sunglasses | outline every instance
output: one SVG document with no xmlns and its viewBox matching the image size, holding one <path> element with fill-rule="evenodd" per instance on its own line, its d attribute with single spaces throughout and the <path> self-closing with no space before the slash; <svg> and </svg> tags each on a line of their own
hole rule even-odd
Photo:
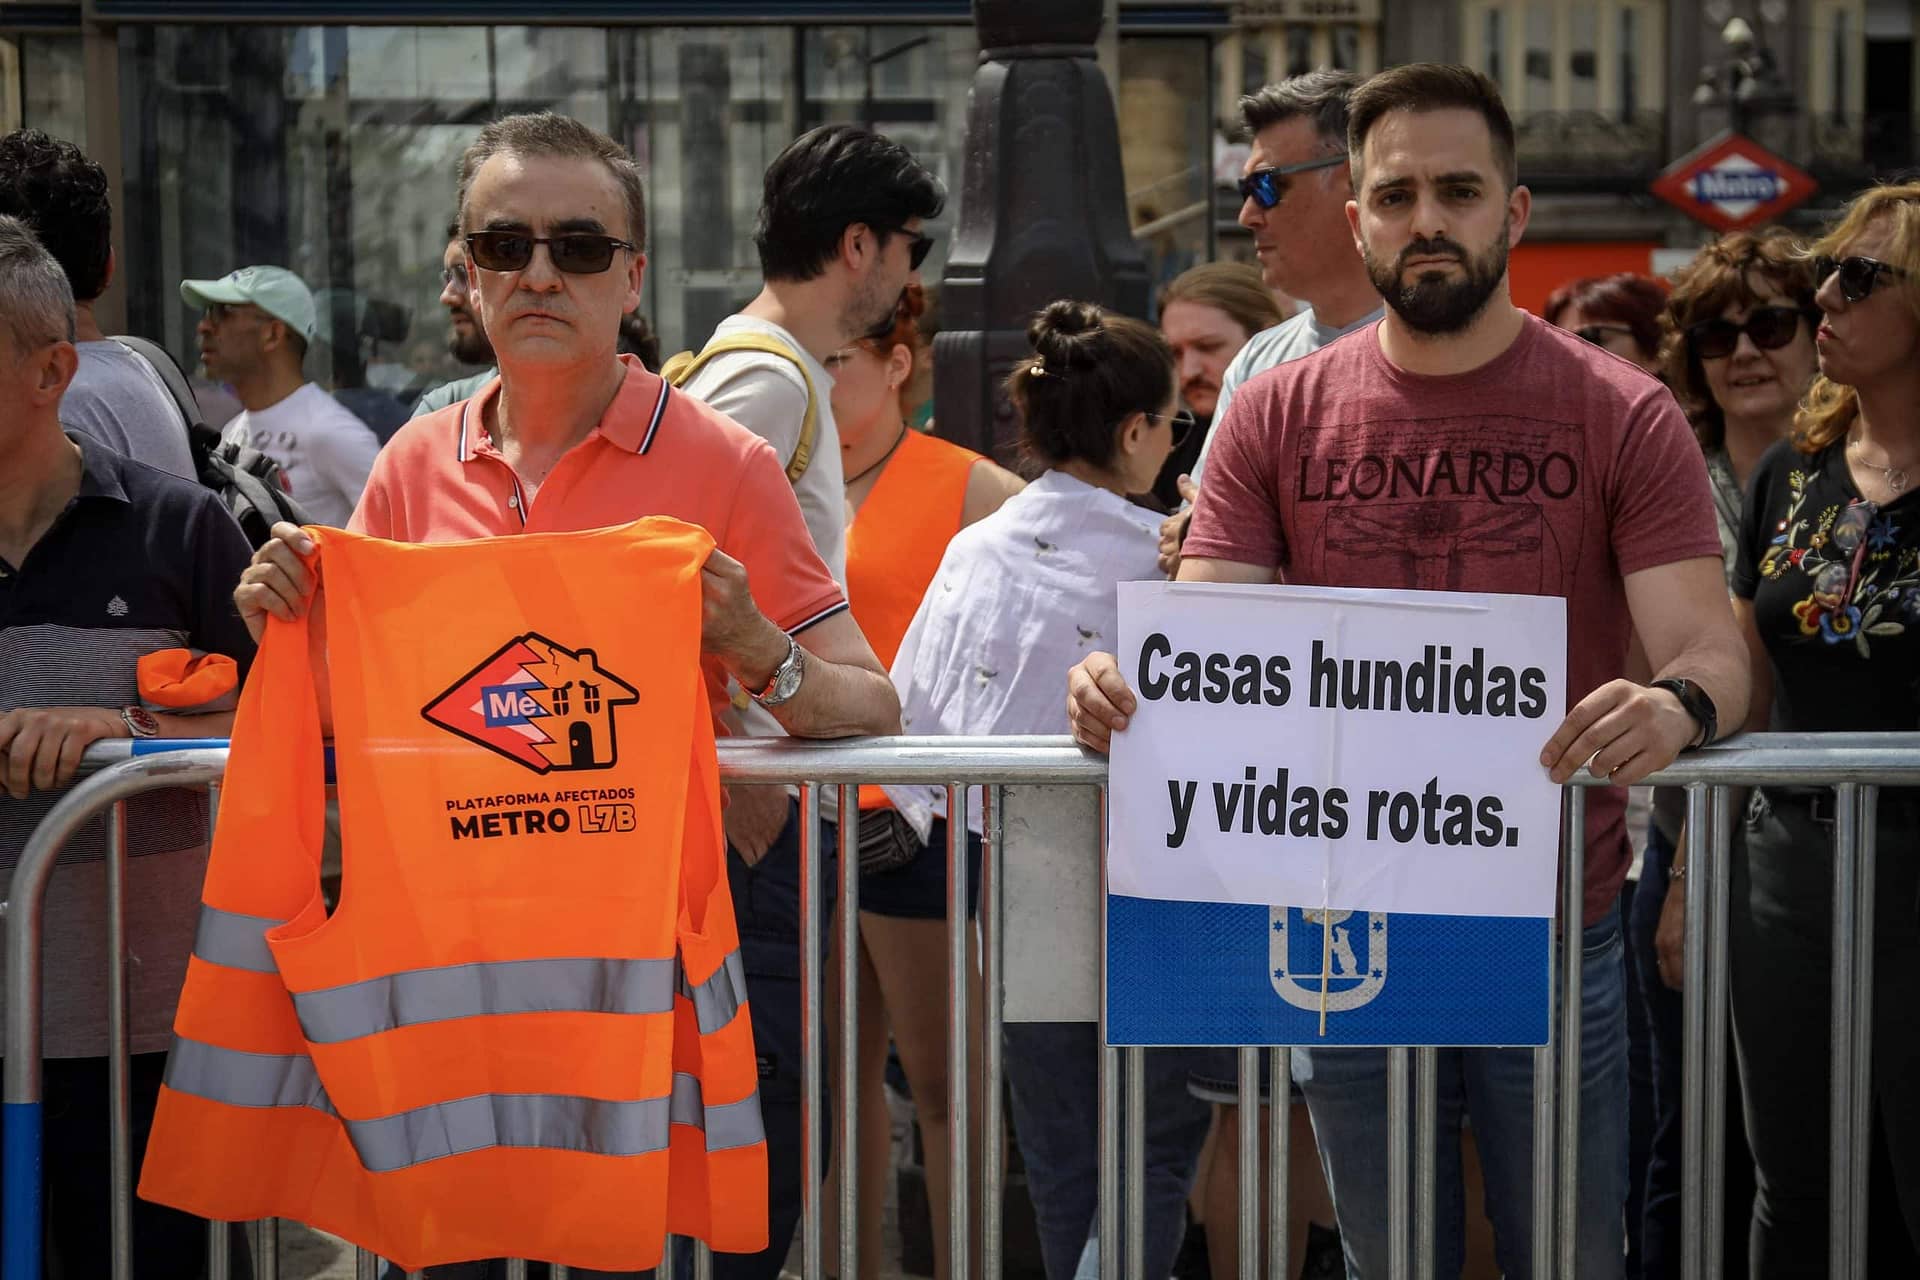
<svg viewBox="0 0 1920 1280">
<path fill-rule="evenodd" d="M 1635 337 L 1634 332 L 1629 326 L 1614 324 L 1595 323 L 1579 327 L 1573 331 L 1577 337 L 1591 344 L 1604 347 L 1608 338 L 1618 336 Z"/>
<path fill-rule="evenodd" d="M 1273 209 L 1284 199 L 1290 184 L 1286 180 L 1289 175 L 1347 164 L 1347 154 L 1340 153 L 1290 165 L 1256 169 L 1239 180 L 1238 189 L 1243 201 L 1250 199 L 1264 209 Z"/>
<path fill-rule="evenodd" d="M 1151 420 L 1168 422 L 1173 433 L 1171 447 L 1178 448 L 1196 423 L 1195 415 L 1189 410 L 1183 408 L 1170 415 L 1149 412 L 1143 415 Z"/>
<path fill-rule="evenodd" d="M 1688 326 L 1685 335 L 1693 354 L 1702 359 L 1723 359 L 1733 355 L 1743 332 L 1760 350 L 1777 350 L 1790 344 L 1798 332 L 1803 313 L 1799 309 L 1783 306 L 1768 306 L 1753 310 L 1743 323 L 1738 324 L 1723 318 L 1710 319 Z"/>
<path fill-rule="evenodd" d="M 911 270 L 918 271 L 927 257 L 934 243 L 934 237 L 916 231 L 909 242 L 909 258 Z M 903 235 L 908 234 L 904 227 L 876 228 L 888 235 L 898 234 Z"/>
<path fill-rule="evenodd" d="M 1820 255 L 1813 260 L 1816 288 L 1822 286 L 1831 277 L 1838 273 L 1841 293 L 1848 302 L 1857 303 L 1868 298 L 1883 274 L 1899 279 L 1906 278 L 1907 273 L 1901 269 L 1869 257 L 1855 256 L 1838 259 Z"/>
<path fill-rule="evenodd" d="M 637 251 L 637 246 L 625 240 L 595 233 L 571 233 L 545 238 L 509 231 L 485 231 L 468 235 L 465 244 L 475 263 L 483 269 L 498 272 L 517 272 L 530 265 L 536 246 L 547 245 L 552 266 L 563 273 L 587 275 L 604 273 L 609 269 L 618 250 Z"/>
</svg>

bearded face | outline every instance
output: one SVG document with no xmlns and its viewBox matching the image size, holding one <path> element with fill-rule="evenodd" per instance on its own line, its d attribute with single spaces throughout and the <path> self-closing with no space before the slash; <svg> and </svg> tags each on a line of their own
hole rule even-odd
<svg viewBox="0 0 1920 1280">
<path fill-rule="evenodd" d="M 1497 234 L 1476 252 L 1445 236 L 1411 241 L 1390 259 L 1376 254 L 1370 244 L 1363 247 L 1364 261 L 1374 287 L 1408 327 L 1417 332 L 1436 336 L 1455 333 L 1467 328 L 1482 311 L 1508 269 L 1510 219 L 1503 219 Z"/>
</svg>

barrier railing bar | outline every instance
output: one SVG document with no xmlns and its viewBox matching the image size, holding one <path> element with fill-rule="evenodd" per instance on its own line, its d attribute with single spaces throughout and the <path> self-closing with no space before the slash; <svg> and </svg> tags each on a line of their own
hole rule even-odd
<svg viewBox="0 0 1920 1280">
<path fill-rule="evenodd" d="M 1258 1082 L 1260 1050 L 1253 1047 L 1242 1047 L 1238 1054 L 1238 1108 L 1237 1112 L 1238 1160 L 1237 1234 L 1239 1243 L 1237 1273 L 1240 1280 L 1257 1280 L 1260 1253 L 1260 1231 L 1254 1208 L 1260 1177 L 1260 1161 L 1258 1117 L 1260 1105 Z"/>
<path fill-rule="evenodd" d="M 1858 824 L 1858 788 L 1850 783 L 1835 787 L 1834 864 L 1832 928 L 1829 1108 L 1829 1273 L 1833 1280 L 1849 1280 L 1864 1273 L 1864 1259 L 1854 1256 L 1851 1223 L 1851 1161 L 1847 1139 L 1852 1116 L 1853 1070 L 1853 1038 L 1848 1032 L 1853 1023 L 1856 982 L 1856 899 L 1859 863 Z"/>
<path fill-rule="evenodd" d="M 1583 946 L 1586 791 L 1578 788 L 1566 792 L 1565 862 L 1562 877 L 1560 945 L 1564 956 L 1560 967 L 1559 1004 L 1560 1042 L 1557 1052 L 1558 1085 L 1556 1102 L 1559 1114 L 1556 1137 L 1559 1162 L 1558 1211 L 1555 1235 L 1560 1264 L 1553 1274 L 1570 1277 L 1577 1275 L 1579 1138 L 1581 1107 L 1581 1041 L 1583 1002 Z"/>
<path fill-rule="evenodd" d="M 1291 1103 L 1291 1050 L 1286 1047 L 1269 1047 L 1271 1104 L 1268 1108 L 1268 1219 L 1269 1261 L 1267 1269 L 1268 1280 L 1293 1280 L 1288 1271 L 1290 1232 L 1290 1139 L 1292 1108 Z"/>
<path fill-rule="evenodd" d="M 1097 1026 L 1098 1079 L 1099 1096 L 1097 1232 L 1100 1280 L 1120 1280 L 1118 1215 L 1119 1185 L 1119 1053 L 1107 1045 L 1106 992 L 1107 956 L 1106 918 L 1103 910 L 1100 925 L 1100 1001 Z M 1103 905 L 1108 869 L 1107 824 L 1108 804 L 1107 788 L 1103 783 L 1099 791 L 1098 851 Z"/>
<path fill-rule="evenodd" d="M 254 1276 L 256 1280 L 279 1280 L 279 1219 L 264 1219 L 253 1224 Z"/>
<path fill-rule="evenodd" d="M 969 1012 L 968 1007 L 969 935 L 971 927 L 967 910 L 968 828 L 968 790 L 965 785 L 950 783 L 947 790 L 947 857 L 949 1025 L 948 1029 L 949 1193 L 949 1277 L 964 1280 L 971 1275 L 969 1262 L 971 1239 L 969 1135 Z"/>
<path fill-rule="evenodd" d="M 1126 1155 L 1122 1181 L 1125 1190 L 1123 1218 L 1125 1240 L 1123 1258 L 1127 1276 L 1144 1276 L 1145 1250 L 1145 1081 L 1146 1077 L 1145 1048 L 1136 1046 L 1125 1049 L 1125 1115 L 1124 1124 Z M 1247 1211 L 1248 1190 L 1242 1187 L 1242 1213 Z"/>
<path fill-rule="evenodd" d="M 378 1260 L 375 1255 L 363 1248 L 355 1247 L 355 1270 L 356 1280 L 378 1280 Z M 524 1265 L 521 1272 L 516 1276 L 512 1268 L 514 1264 L 508 1263 L 507 1280 L 525 1280 Z"/>
<path fill-rule="evenodd" d="M 824 1127 L 821 1106 L 824 1093 L 824 1062 L 820 1016 L 824 991 L 821 955 L 823 929 L 820 896 L 822 889 L 822 828 L 819 783 L 807 782 L 800 785 L 801 895 L 802 1127 L 802 1273 L 808 1277 L 824 1276 L 821 1203 L 822 1185 L 825 1176 Z"/>
<path fill-rule="evenodd" d="M 696 1280 L 712 1280 L 713 1258 L 711 1248 L 702 1241 L 696 1248 L 693 1263 L 693 1273 Z M 557 1270 L 553 1280 L 566 1280 Z M 669 1280 L 677 1280 L 677 1278 L 669 1278 Z"/>
<path fill-rule="evenodd" d="M 1856 901 L 1855 918 L 1859 937 L 1855 954 L 1851 1110 L 1845 1145 L 1850 1155 L 1850 1189 L 1847 1228 L 1851 1234 L 1850 1251 L 1856 1273 L 1865 1276 L 1868 1259 L 1869 1160 L 1872 1146 L 1872 1050 L 1874 1007 L 1876 913 L 1874 907 L 1877 865 L 1876 847 L 1878 787 L 1863 784 L 1858 790 Z"/>
<path fill-rule="evenodd" d="M 1552 1275 L 1555 1254 L 1553 1236 L 1556 1203 L 1554 1198 L 1556 1101 L 1555 1051 L 1558 1038 L 1555 1018 L 1548 1019 L 1548 1043 L 1535 1048 L 1533 1054 L 1533 1131 L 1532 1274 L 1541 1277 Z M 1555 990 L 1558 979 L 1557 947 L 1549 946 L 1547 959 L 1549 991 Z"/>
<path fill-rule="evenodd" d="M 1688 756 L 1653 779 L 1666 785 L 1833 785 L 1837 798 L 1834 920 L 1834 982 L 1835 1073 L 1830 1195 L 1848 1200 L 1834 1220 L 1834 1274 L 1855 1275 L 1864 1265 L 1864 1143 L 1850 1140 L 1870 1123 L 1873 787 L 1920 782 L 1920 734 L 1750 735 Z M 65 841 L 103 806 L 151 788 L 216 783 L 224 768 L 225 749 L 200 743 L 169 755 L 145 755 L 114 744 L 87 752 L 89 771 L 129 757 L 135 762 L 108 778 L 94 772 L 65 796 L 23 848 L 4 910 L 17 927 L 8 929 L 10 994 L 5 1046 L 6 1172 L 26 1175 L 22 1188 L 6 1198 L 6 1227 L 32 1222 L 34 1230 L 4 1230 L 7 1274 L 37 1275 L 40 1258 L 38 1156 L 40 1133 L 39 919 L 54 860 Z M 1105 761 L 1074 748 L 1068 739 L 876 739 L 850 743 L 728 743 L 721 750 L 722 776 L 730 782 L 781 782 L 801 775 L 831 784 L 861 780 L 1017 782 L 1104 783 Z M 1562 928 L 1570 972 L 1564 972 L 1562 1010 L 1549 1034 L 1569 1041 L 1535 1057 L 1536 1150 L 1536 1200 L 1561 1196 L 1557 1213 L 1536 1216 L 1536 1262 L 1570 1255 L 1569 1216 L 1577 1146 L 1577 1096 L 1552 1084 L 1578 1077 L 1578 943 Z M 1697 930 L 1689 902 L 1689 970 L 1702 969 L 1692 994 L 1725 1005 L 1725 990 L 1708 990 L 1724 977 L 1725 913 L 1729 866 L 1724 847 L 1732 824 L 1718 812 L 1695 829 L 1714 833 L 1696 852 L 1707 920 Z M 1698 1081 L 1703 1104 L 1697 1150 L 1705 1165 L 1707 1188 L 1693 1222 L 1703 1226 L 1721 1212 L 1715 1164 L 1706 1158 L 1722 1138 L 1704 1112 L 1717 1078 Z M 1109 1061 L 1102 1024 L 1102 1120 L 1118 1119 L 1118 1061 Z M 1110 1210 L 1118 1185 L 1118 1154 L 1103 1145 L 1103 1210 Z M 1701 1042 L 1718 1048 L 1724 1080 L 1725 1019 L 1703 1020 Z M 812 875 L 802 891 L 819 889 L 818 786 L 813 788 Z M 825 1141 L 816 1107 L 808 1122 L 816 1168 Z M 1722 1233 L 1702 1234 L 1698 1266 L 1707 1269 Z M 1569 811 L 1584 807 L 1580 787 L 1602 782 L 1583 776 L 1567 801 Z M 813 893 L 815 944 L 802 963 L 818 963 L 819 910 Z M 816 1033 L 807 1065 L 818 1074 L 822 1060 Z M 818 1195 L 805 1208 L 818 1242 Z M 1109 1211 L 1101 1219 L 1102 1238 L 1121 1229 Z M 1569 858 L 1579 852 L 1580 830 L 1570 821 Z M 224 1258 L 231 1238 L 222 1232 L 211 1253 Z M 1284 1133 L 1284 1106 L 1274 1107 L 1274 1133 Z M 268 1224 L 260 1224 L 254 1248 L 264 1253 Z M 1572 866 L 1564 886 L 1572 896 L 1580 877 Z M 1690 953 L 1696 943 L 1707 950 L 1697 962 Z M 1555 1116 L 1565 1132 L 1552 1142 Z M 1817 750 L 1813 761 L 1788 757 Z M 1552 1177 L 1557 1151 L 1563 1176 Z M 1104 1253 L 1120 1266 L 1118 1248 Z"/>
<path fill-rule="evenodd" d="M 852 1279 L 859 1277 L 860 1099 L 858 1071 L 859 1051 L 859 983 L 861 948 L 859 929 L 859 787 L 842 784 L 838 789 L 839 888 L 840 960 L 840 1066 L 838 1166 L 840 1170 L 838 1262 L 837 1274 Z"/>
<path fill-rule="evenodd" d="M 1682 1173 L 1680 1190 L 1682 1213 L 1682 1277 L 1686 1280 L 1714 1280 L 1706 1265 L 1705 1099 L 1707 1095 L 1708 977 L 1708 938 L 1712 901 L 1711 880 L 1717 871 L 1709 849 L 1710 808 L 1707 785 L 1698 783 L 1686 787 L 1687 878 L 1670 881 L 1669 893 L 1683 893 L 1684 937 L 1682 984 Z"/>
<path fill-rule="evenodd" d="M 988 786 L 984 793 L 983 880 L 980 911 L 983 947 L 984 1039 L 983 1045 L 981 1221 L 982 1280 L 1000 1280 L 1002 1272 L 1003 1214 L 1005 1187 L 1005 1123 L 1002 1093 L 1004 1087 L 1003 1062 L 1005 931 L 1004 899 L 1001 888 L 1004 871 L 1004 787 Z"/>
<path fill-rule="evenodd" d="M 506 1262 L 505 1273 L 506 1280 L 527 1280 L 528 1274 L 528 1265 L 525 1259 L 511 1259 Z M 666 1248 L 670 1254 L 674 1246 L 674 1237 L 668 1237 L 665 1243 Z M 668 1269 L 666 1273 L 672 1275 L 672 1269 Z"/>
<path fill-rule="evenodd" d="M 1706 955 L 1703 997 L 1705 1024 L 1702 1105 L 1704 1123 L 1701 1176 L 1691 1177 L 1683 1164 L 1683 1179 L 1705 1184 L 1700 1232 L 1703 1239 L 1703 1275 L 1714 1278 L 1724 1274 L 1726 1133 L 1726 1094 L 1729 1017 L 1728 961 L 1732 818 L 1731 790 L 1720 785 L 1711 791 L 1710 820 L 1700 851 L 1708 855 L 1704 881 L 1689 874 L 1690 893 L 1707 896 L 1706 927 L 1702 944 Z"/>
<path fill-rule="evenodd" d="M 1416 1090 L 1414 1108 L 1415 1126 L 1414 1173 L 1415 1199 L 1414 1226 L 1414 1280 L 1434 1280 L 1436 1264 L 1437 1216 L 1438 1050 L 1432 1046 L 1414 1049 Z"/>
<path fill-rule="evenodd" d="M 657 1280 L 675 1280 L 681 1273 L 680 1261 L 682 1242 L 680 1238 L 674 1235 L 667 1235 L 663 1242 L 662 1260 L 656 1271 Z M 506 1280 L 526 1280 L 525 1263 L 509 1262 Z M 521 1269 L 517 1276 L 513 1269 L 517 1264 Z"/>
<path fill-rule="evenodd" d="M 555 1263 L 550 1266 L 550 1274 L 551 1280 L 570 1280 L 572 1270 L 567 1265 Z M 422 1280 L 426 1280 L 423 1275 Z"/>
<path fill-rule="evenodd" d="M 1411 1088 L 1409 1050 L 1402 1046 L 1387 1049 L 1388 1073 L 1388 1273 L 1392 1280 L 1409 1280 L 1411 1272 L 1411 1248 L 1413 1199 L 1411 1188 L 1411 1127 L 1408 1116 Z M 1324 927 L 1332 927 L 1330 919 Z"/>
<path fill-rule="evenodd" d="M 132 1185 L 130 1119 L 130 1055 L 126 978 L 125 885 L 127 870 L 127 834 L 125 800 L 115 802 L 107 813 L 107 982 L 110 1049 L 109 1060 L 110 1171 L 111 1187 L 111 1263 L 113 1280 L 132 1280 L 132 1236 L 131 1227 Z"/>
</svg>

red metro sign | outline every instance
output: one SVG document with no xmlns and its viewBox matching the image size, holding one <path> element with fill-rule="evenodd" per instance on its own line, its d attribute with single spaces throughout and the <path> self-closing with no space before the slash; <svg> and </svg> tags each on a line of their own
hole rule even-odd
<svg viewBox="0 0 1920 1280">
<path fill-rule="evenodd" d="M 1807 201 L 1819 187 L 1808 174 L 1743 135 L 1725 133 L 1669 166 L 1651 186 L 1652 192 L 1704 224 L 1723 232 L 1756 227 Z"/>
</svg>

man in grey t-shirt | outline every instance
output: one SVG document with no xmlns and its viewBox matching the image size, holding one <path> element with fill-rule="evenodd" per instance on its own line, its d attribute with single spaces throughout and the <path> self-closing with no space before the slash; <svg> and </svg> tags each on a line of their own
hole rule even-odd
<svg viewBox="0 0 1920 1280">
<path fill-rule="evenodd" d="M 1237 220 L 1250 231 L 1265 283 L 1306 304 L 1295 316 L 1254 336 L 1226 369 L 1214 411 L 1214 428 L 1193 467 L 1191 482 L 1182 492 L 1190 499 L 1196 493 L 1210 448 L 1238 387 L 1256 374 L 1311 352 L 1341 336 L 1379 320 L 1385 309 L 1369 279 L 1344 212 L 1352 193 L 1346 150 L 1347 97 L 1362 79 L 1352 72 L 1321 70 L 1282 80 L 1240 100 L 1241 120 L 1252 144 L 1241 184 L 1243 203 Z M 1162 528 L 1160 566 L 1172 576 L 1191 516 L 1191 506 L 1167 519 Z"/>
<path fill-rule="evenodd" d="M 188 442 L 187 424 L 157 372 L 137 353 L 101 333 L 93 308 L 112 280 L 116 265 L 111 246 L 111 207 L 105 171 L 76 147 L 37 130 L 19 130 L 0 138 L 0 212 L 26 221 L 64 271 L 75 298 L 78 369 L 60 405 L 61 422 L 138 461 L 190 480 L 197 478 Z"/>
</svg>

